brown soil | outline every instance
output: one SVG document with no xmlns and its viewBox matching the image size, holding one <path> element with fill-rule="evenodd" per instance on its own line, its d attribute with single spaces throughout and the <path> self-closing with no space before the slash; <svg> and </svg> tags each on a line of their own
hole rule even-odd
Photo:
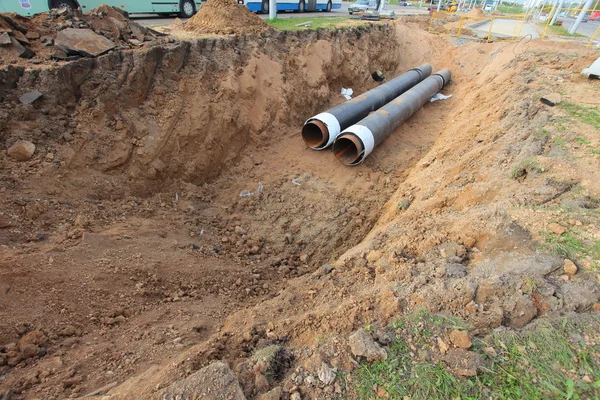
<svg viewBox="0 0 600 400">
<path fill-rule="evenodd" d="M 24 45 L 36 54 L 29 59 L 23 59 L 10 47 L 0 47 L 0 67 L 7 65 L 35 65 L 46 64 L 54 60 L 53 67 L 69 62 L 62 59 L 53 58 L 56 52 L 54 43 L 57 33 L 66 28 L 89 29 L 109 39 L 117 45 L 120 50 L 174 42 L 173 38 L 162 38 L 158 32 L 142 26 L 127 18 L 124 12 L 115 7 L 102 5 L 84 14 L 77 10 L 53 10 L 47 13 L 38 14 L 30 18 L 20 16 L 14 13 L 0 13 L 0 18 L 13 22 L 15 30 L 21 31 L 28 40 Z M 70 61 L 79 58 L 73 56 Z"/>
<path fill-rule="evenodd" d="M 538 97 L 549 92 L 565 92 L 564 99 L 582 104 L 595 101 L 600 92 L 598 82 L 585 81 L 577 75 L 598 56 L 592 49 L 532 40 L 524 51 L 513 44 L 467 44 L 460 47 L 400 21 L 336 31 L 273 32 L 255 39 L 248 36 L 209 38 L 133 51 L 117 51 L 97 59 L 80 59 L 57 68 L 10 66 L 0 70 L 0 126 L 0 147 L 4 150 L 20 139 L 34 142 L 37 148 L 31 161 L 17 162 L 0 152 L 0 391 L 11 390 L 15 399 L 78 396 L 116 381 L 111 398 L 154 398 L 164 388 L 215 360 L 222 360 L 234 369 L 248 399 L 266 391 L 254 352 L 273 344 L 285 347 L 285 363 L 265 384 L 282 387 L 286 395 L 297 385 L 304 398 L 332 399 L 344 395 L 344 387 L 298 383 L 298 374 L 315 377 L 323 361 L 343 372 L 356 368 L 346 342 L 350 331 L 374 322 L 384 325 L 402 313 L 421 308 L 455 314 L 473 323 L 476 335 L 494 328 L 519 329 L 533 320 L 598 308 L 600 289 L 592 270 L 593 257 L 577 259 L 581 272 L 565 278 L 561 259 L 536 250 L 551 222 L 581 229 L 584 240 L 599 240 L 597 155 L 589 150 L 600 144 L 593 129 L 584 124 L 570 126 L 567 134 L 553 122 L 565 117 L 564 110 L 541 105 Z M 303 144 L 299 129 L 306 118 L 344 101 L 339 89 L 352 86 L 356 95 L 376 86 L 369 74 L 380 69 L 389 78 L 424 62 L 452 69 L 454 82 L 443 91 L 453 98 L 425 105 L 356 168 L 346 168 L 328 152 L 313 152 Z M 539 166 L 511 179 L 512 171 L 530 157 L 537 157 Z M 36 88 L 44 97 L 26 106 L 17 97 Z"/>
<path fill-rule="evenodd" d="M 242 35 L 247 34 L 257 34 L 269 30 L 269 26 L 260 18 L 245 7 L 238 5 L 236 0 L 207 0 L 197 13 L 185 23 L 184 30 L 202 34 L 223 34 L 227 35 L 232 34 Z"/>
<path fill-rule="evenodd" d="M 480 17 L 484 16 L 484 11 L 480 8 L 473 8 L 466 13 L 465 16 L 472 17 Z"/>
</svg>

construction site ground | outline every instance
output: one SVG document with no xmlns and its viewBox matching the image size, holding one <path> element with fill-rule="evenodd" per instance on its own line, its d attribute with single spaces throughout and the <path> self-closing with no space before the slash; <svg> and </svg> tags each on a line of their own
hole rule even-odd
<svg viewBox="0 0 600 400">
<path fill-rule="evenodd" d="M 451 39 L 427 33 L 427 20 L 418 17 L 317 30 L 281 31 L 252 20 L 240 27 L 218 27 L 198 12 L 196 28 L 175 26 L 166 37 L 118 47 L 99 57 L 64 60 L 2 58 L 0 87 L 0 393 L 7 399 L 78 398 L 92 392 L 111 399 L 182 398 L 220 399 L 443 398 L 595 398 L 600 396 L 598 313 L 600 309 L 600 180 L 600 82 L 579 76 L 599 55 L 597 50 L 574 44 L 545 41 L 455 44 Z M 339 90 L 352 87 L 355 96 L 377 86 L 370 73 L 380 69 L 388 80 L 422 63 L 452 70 L 453 81 L 443 91 L 450 99 L 426 104 L 392 134 L 359 167 L 347 168 L 328 151 L 312 151 L 304 143 L 299 132 L 305 119 L 345 101 Z M 13 145 L 22 140 L 35 144 L 35 152 L 18 160 Z M 18 98 L 36 89 L 43 95 L 27 105 Z M 561 100 L 553 107 L 539 100 L 550 95 Z"/>
</svg>

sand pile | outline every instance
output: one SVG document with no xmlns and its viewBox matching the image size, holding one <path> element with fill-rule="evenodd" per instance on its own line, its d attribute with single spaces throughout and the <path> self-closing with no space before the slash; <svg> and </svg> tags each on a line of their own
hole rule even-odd
<svg viewBox="0 0 600 400">
<path fill-rule="evenodd" d="M 247 7 L 238 5 L 235 0 L 208 0 L 201 8 L 197 14 L 186 22 L 184 29 L 190 31 L 198 33 L 215 34 L 254 34 L 263 32 L 269 29 L 269 26 L 257 16 L 249 11 Z"/>
<path fill-rule="evenodd" d="M 480 17 L 484 15 L 484 13 L 482 9 L 480 8 L 473 8 L 465 14 L 466 16 L 473 17 Z"/>
</svg>

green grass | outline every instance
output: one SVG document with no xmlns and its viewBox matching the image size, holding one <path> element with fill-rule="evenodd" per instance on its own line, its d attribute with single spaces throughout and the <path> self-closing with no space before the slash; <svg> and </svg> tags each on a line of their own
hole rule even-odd
<svg viewBox="0 0 600 400">
<path fill-rule="evenodd" d="M 497 10 L 503 13 L 510 14 L 523 14 L 525 9 L 521 6 L 499 6 L 498 5 Z"/>
<path fill-rule="evenodd" d="M 558 236 L 549 232 L 542 232 L 543 236 L 545 236 L 545 242 L 539 247 L 555 255 L 575 261 L 581 260 L 585 257 L 590 256 L 595 260 L 600 259 L 600 240 L 593 242 L 582 240 L 577 232 L 569 231 L 560 236 Z"/>
<path fill-rule="evenodd" d="M 590 144 L 590 141 L 582 137 L 577 137 L 577 139 L 576 140 L 579 145 L 581 145 L 581 146 Z"/>
<path fill-rule="evenodd" d="M 591 109 L 574 103 L 568 102 L 562 102 L 560 105 L 561 109 L 565 110 L 568 114 L 582 122 L 583 122 L 597 129 L 600 127 L 600 113 L 596 110 Z"/>
<path fill-rule="evenodd" d="M 513 179 L 517 179 L 525 176 L 530 173 L 535 173 L 544 172 L 544 169 L 539 166 L 539 163 L 536 157 L 529 157 L 519 162 L 516 166 L 515 166 L 511 172 L 510 177 Z"/>
<path fill-rule="evenodd" d="M 553 143 L 557 145 L 560 149 L 565 150 L 566 150 L 566 142 L 563 138 L 559 136 L 555 136 L 553 139 Z"/>
<path fill-rule="evenodd" d="M 586 36 L 578 33 L 570 34 L 567 29 L 563 28 L 562 26 L 550 25 L 545 33 L 557 36 L 579 37 L 584 37 Z"/>
<path fill-rule="evenodd" d="M 389 328 L 393 341 L 388 350 L 388 360 L 371 363 L 363 362 L 360 368 L 352 373 L 353 379 L 348 380 L 351 386 L 350 396 L 364 400 L 379 399 L 383 397 L 394 399 L 410 398 L 412 400 L 429 399 L 567 399 L 598 398 L 600 394 L 600 369 L 597 364 L 600 348 L 597 343 L 600 320 L 589 316 L 574 318 L 570 321 L 556 320 L 539 325 L 534 329 L 521 333 L 501 332 L 493 333 L 482 339 L 475 339 L 471 350 L 480 354 L 485 360 L 485 367 L 475 377 L 456 377 L 446 369 L 439 353 L 430 360 L 431 352 L 435 350 L 436 337 L 454 328 L 443 325 L 446 320 L 438 320 L 442 325 L 435 325 L 436 315 L 425 313 L 403 317 Z M 492 347 L 498 355 L 493 358 L 486 356 L 483 348 Z M 584 334 L 594 336 L 593 344 L 585 343 L 583 339 Z M 433 338 L 421 332 L 430 330 L 437 331 Z M 587 384 L 582 378 L 585 374 L 593 381 Z M 574 336 L 575 331 L 582 336 Z"/>
<path fill-rule="evenodd" d="M 350 19 L 346 17 L 302 17 L 300 18 L 280 18 L 272 20 L 266 20 L 267 23 L 277 29 L 282 30 L 291 31 L 307 29 L 325 28 L 328 29 L 334 28 L 339 24 Z M 306 23 L 311 22 L 310 27 L 302 26 L 298 26 L 296 25 Z"/>
</svg>

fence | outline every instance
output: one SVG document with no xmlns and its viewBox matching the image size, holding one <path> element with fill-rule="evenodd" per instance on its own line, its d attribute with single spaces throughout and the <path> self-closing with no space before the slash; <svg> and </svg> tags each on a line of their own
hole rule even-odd
<svg viewBox="0 0 600 400">
<path fill-rule="evenodd" d="M 446 35 L 471 40 L 485 41 L 489 42 L 502 40 L 507 41 L 515 41 L 522 36 L 527 21 L 530 16 L 523 14 L 506 16 L 488 15 L 475 16 L 463 15 L 441 11 L 434 11 L 431 15 L 428 32 L 437 34 Z"/>
<path fill-rule="evenodd" d="M 582 44 L 588 46 L 600 46 L 597 40 L 600 33 L 600 24 L 598 24 L 589 17 L 594 16 L 599 16 L 595 21 L 600 21 L 600 10 L 588 10 L 584 22 L 580 23 L 576 30 L 571 33 L 570 30 L 581 12 L 582 8 L 558 8 L 553 12 L 545 9 L 533 14 L 533 18 L 536 23 L 543 26 L 543 32 L 541 38 L 544 40 L 554 40 L 565 41 Z"/>
</svg>

